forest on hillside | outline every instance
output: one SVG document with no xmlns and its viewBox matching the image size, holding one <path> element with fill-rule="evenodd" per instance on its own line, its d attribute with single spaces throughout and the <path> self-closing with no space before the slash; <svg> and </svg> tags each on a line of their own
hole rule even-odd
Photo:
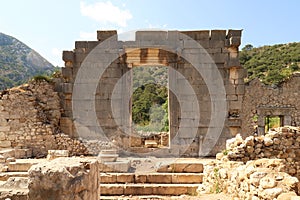
<svg viewBox="0 0 300 200">
<path fill-rule="evenodd" d="M 256 48 L 249 44 L 244 47 L 240 52 L 240 62 L 245 69 L 246 67 L 248 75 L 245 81 L 247 82 L 252 80 L 256 78 L 260 79 L 264 84 L 271 85 L 277 85 L 281 83 L 287 79 L 295 72 L 300 70 L 300 43 L 294 42 L 296 43 L 280 44 L 269 46 L 264 46 Z"/>
</svg>

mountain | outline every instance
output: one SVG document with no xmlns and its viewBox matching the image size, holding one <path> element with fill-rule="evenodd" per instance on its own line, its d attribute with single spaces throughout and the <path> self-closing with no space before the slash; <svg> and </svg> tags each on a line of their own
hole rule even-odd
<svg viewBox="0 0 300 200">
<path fill-rule="evenodd" d="M 20 41 L 13 37 L 0 33 L 0 90 L 4 90 L 4 89 L 19 85 L 29 80 L 34 76 L 43 74 L 46 75 L 52 74 L 55 69 L 55 67 L 44 58 L 35 51 Z"/>
<path fill-rule="evenodd" d="M 277 85 L 281 83 L 285 80 L 289 78 L 293 73 L 300 70 L 300 42 L 293 42 L 295 43 L 282 44 L 278 44 L 270 46 L 264 46 L 255 48 L 250 44 L 246 45 L 240 52 L 240 61 L 243 67 L 247 69 L 248 75 L 246 82 L 252 80 L 257 77 L 264 83 L 268 85 Z"/>
</svg>

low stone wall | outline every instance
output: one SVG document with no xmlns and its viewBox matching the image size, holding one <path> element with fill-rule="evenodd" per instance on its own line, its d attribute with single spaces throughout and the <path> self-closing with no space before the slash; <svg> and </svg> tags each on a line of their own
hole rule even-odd
<svg viewBox="0 0 300 200">
<path fill-rule="evenodd" d="M 242 199 L 257 200 L 261 199 L 266 200 L 272 199 L 285 200 L 295 199 L 299 200 L 300 197 L 294 197 L 300 194 L 300 128 L 288 126 L 290 127 L 282 127 L 269 131 L 266 135 L 256 136 L 250 136 L 244 139 L 239 134 L 234 138 L 226 141 L 226 150 L 216 155 L 217 160 L 206 165 L 204 169 L 204 174 L 203 183 L 199 188 L 199 193 L 224 192 L 237 199 Z"/>
<path fill-rule="evenodd" d="M 215 161 L 205 166 L 204 171 L 203 184 L 198 189 L 198 193 L 217 193 L 222 192 L 226 193 L 232 197 L 232 199 L 263 200 L 277 199 L 280 200 L 290 200 L 293 195 L 295 198 L 300 191 L 299 179 L 281 171 L 285 168 L 285 161 L 281 159 L 259 159 L 254 161 L 248 161 L 245 165 L 243 162 L 233 161 Z M 296 198 L 299 200 L 300 196 Z"/>
<path fill-rule="evenodd" d="M 300 179 L 300 128 L 294 127 L 279 127 L 281 128 L 274 129 L 270 131 L 265 135 L 257 136 L 250 136 L 244 139 L 244 141 L 240 135 L 238 135 L 233 139 L 227 140 L 226 149 L 216 157 L 222 160 L 241 161 L 246 162 L 250 160 L 254 160 L 264 158 L 278 159 L 282 159 L 285 163 L 286 168 L 282 169 L 289 174 L 296 177 Z"/>
<path fill-rule="evenodd" d="M 27 84 L 0 92 L 0 149 L 31 149 L 33 157 L 42 157 L 46 156 L 49 149 L 65 149 L 69 150 L 71 156 L 87 154 L 87 150 L 80 140 L 72 139 L 69 136 L 62 134 L 59 128 L 59 124 L 61 115 L 61 110 L 59 96 L 54 90 L 54 86 L 53 84 L 43 80 L 33 81 Z"/>
</svg>

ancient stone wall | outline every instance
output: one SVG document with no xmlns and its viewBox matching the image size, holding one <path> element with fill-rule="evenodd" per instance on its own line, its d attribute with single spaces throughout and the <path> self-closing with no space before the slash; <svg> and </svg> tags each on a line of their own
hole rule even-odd
<svg viewBox="0 0 300 200">
<path fill-rule="evenodd" d="M 42 80 L 38 81 L 34 81 L 18 87 L 3 91 L 0 94 L 0 149 L 9 149 L 13 148 L 18 149 L 29 149 L 33 152 L 28 154 L 37 157 L 44 157 L 49 149 L 68 149 L 71 155 L 76 155 L 87 154 L 85 146 L 80 143 L 80 141 L 71 139 L 68 135 L 64 135 L 59 129 L 59 124 L 61 113 L 60 101 L 57 92 L 54 91 L 54 84 Z"/>
<path fill-rule="evenodd" d="M 253 135 L 255 131 L 254 126 L 258 126 L 257 131 L 259 135 L 264 134 L 265 130 L 265 117 L 270 116 L 282 116 L 283 120 L 281 126 L 288 125 L 296 126 L 300 126 L 300 91 L 300 73 L 295 73 L 289 80 L 285 81 L 282 85 L 278 86 L 267 86 L 261 83 L 259 80 L 255 79 L 245 86 L 245 95 L 243 101 L 243 105 L 241 114 L 242 122 L 242 129 L 241 133 L 245 136 Z"/>
<path fill-rule="evenodd" d="M 62 68 L 63 80 L 61 87 L 62 106 L 64 110 L 60 122 L 61 130 L 72 137 L 85 136 L 83 137 L 94 139 L 98 136 L 99 140 L 112 141 L 119 141 L 119 146 L 127 151 L 130 151 L 131 141 L 130 137 L 131 127 L 130 95 L 132 90 L 131 68 L 143 65 L 163 65 L 169 67 L 169 85 L 174 89 L 169 91 L 170 135 L 170 148 L 166 150 L 165 155 L 181 155 L 190 156 L 213 155 L 225 146 L 225 140 L 241 131 L 241 120 L 240 115 L 244 90 L 244 83 L 245 71 L 240 65 L 238 57 L 238 49 L 241 39 L 241 30 L 207 30 L 203 31 L 136 31 L 134 41 L 118 41 L 117 31 L 97 31 L 97 41 L 76 41 L 74 51 L 63 51 L 63 58 L 66 67 Z M 214 87 L 217 83 L 216 74 L 221 74 L 221 85 L 225 87 L 225 109 L 216 111 L 219 105 L 218 100 L 211 100 L 219 95 L 218 88 Z M 186 58 L 198 58 L 204 55 L 201 69 L 205 72 L 201 75 Z M 92 64 L 92 69 L 101 69 L 106 61 L 113 58 L 113 60 L 103 73 L 96 70 L 92 72 L 88 70 L 87 63 Z M 188 94 L 185 80 L 191 85 L 196 95 L 196 100 Z M 223 113 L 225 114 L 225 126 L 221 123 L 217 123 L 213 120 Z M 166 50 L 167 44 L 178 44 L 173 52 Z M 91 92 L 87 86 L 91 83 L 97 84 L 97 88 Z M 206 152 L 207 146 L 211 147 L 213 142 L 217 141 L 215 148 L 210 152 Z M 72 97 L 77 101 L 79 106 L 72 107 Z M 220 131 L 221 135 L 218 140 L 212 133 Z M 118 99 L 113 99 L 113 91 L 116 87 Z M 194 123 L 199 123 L 195 134 L 193 134 L 193 127 Z M 85 70 L 89 71 L 79 80 L 78 72 L 85 74 Z M 84 115 L 80 116 L 74 116 L 74 109 Z M 183 98 L 181 108 L 178 103 L 178 98 Z M 74 97 L 74 86 L 81 89 L 76 92 Z M 212 65 L 216 66 L 217 71 L 212 70 Z M 196 107 L 200 107 L 200 114 L 196 111 Z M 195 43 L 202 46 L 195 48 Z M 95 109 L 96 115 L 90 113 Z M 106 50 L 102 51 L 101 43 Z M 100 132 L 97 123 L 102 127 Z M 95 95 L 88 100 L 90 94 Z M 182 76 L 173 72 L 178 71 Z M 206 81 L 210 80 L 210 87 Z M 114 108 L 110 107 L 113 101 Z M 181 113 L 180 109 L 187 111 Z M 80 97 L 77 92 L 82 92 Z M 220 125 L 222 130 L 217 130 Z M 116 111 L 114 116 L 113 109 Z M 205 143 L 202 142 L 205 137 Z M 204 56 L 208 55 L 209 59 Z"/>
</svg>

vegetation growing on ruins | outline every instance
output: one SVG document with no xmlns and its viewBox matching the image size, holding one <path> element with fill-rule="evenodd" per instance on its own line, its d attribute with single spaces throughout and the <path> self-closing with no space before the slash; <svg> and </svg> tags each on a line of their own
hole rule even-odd
<svg viewBox="0 0 300 200">
<path fill-rule="evenodd" d="M 242 48 L 240 55 L 240 61 L 243 67 L 247 69 L 248 73 L 247 81 L 252 80 L 257 77 L 264 83 L 268 85 L 274 84 L 277 85 L 281 83 L 290 77 L 292 73 L 296 71 L 300 71 L 300 42 L 294 42 L 296 43 L 280 44 L 269 46 L 264 46 L 256 48 L 249 44 Z"/>
</svg>

